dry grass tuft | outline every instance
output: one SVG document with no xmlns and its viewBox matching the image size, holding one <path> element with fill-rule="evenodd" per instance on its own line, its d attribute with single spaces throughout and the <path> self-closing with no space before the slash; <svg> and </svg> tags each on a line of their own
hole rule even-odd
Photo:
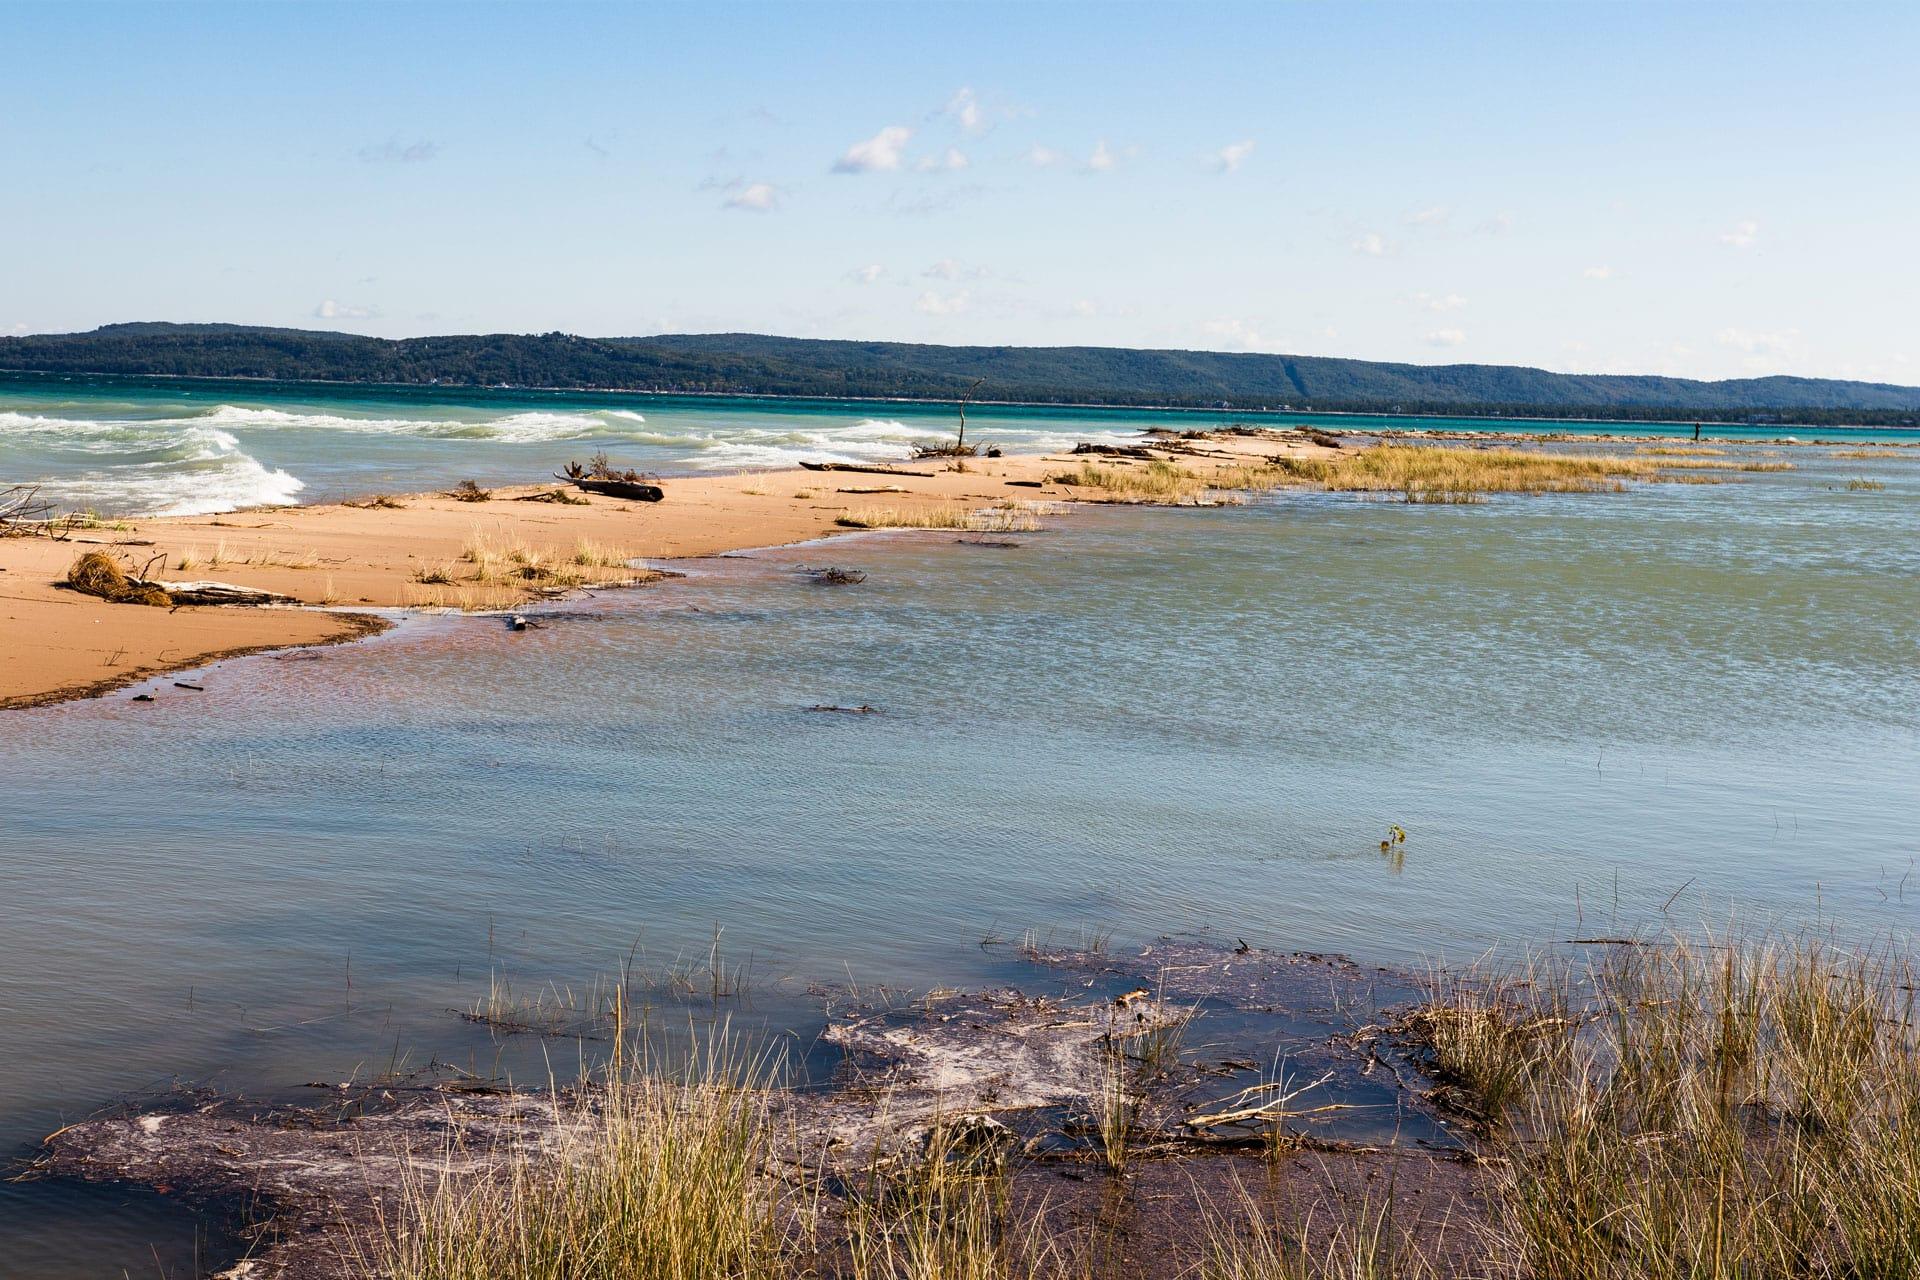
<svg viewBox="0 0 1920 1280">
<path fill-rule="evenodd" d="M 148 584 L 142 584 L 131 578 L 118 561 L 102 551 L 92 551 L 79 556 L 67 571 L 66 584 L 73 590 L 111 602 L 170 608 L 175 602 L 165 589 Z"/>
<path fill-rule="evenodd" d="M 1724 456 L 1727 451 L 1720 448 L 1698 447 L 1642 446 L 1636 449 L 1636 453 L 1652 456 L 1675 457 L 1713 457 Z"/>
<path fill-rule="evenodd" d="M 984 532 L 1036 531 L 1038 525 L 1031 511 L 1016 505 L 972 512 L 957 508 L 943 507 L 891 508 L 874 507 L 850 510 L 838 517 L 835 523 L 843 527 L 863 529 L 904 528 L 962 530 Z"/>
<path fill-rule="evenodd" d="M 483 502 L 491 500 L 493 495 L 490 491 L 481 487 L 473 479 L 466 479 L 459 482 L 453 489 L 446 492 L 444 496 L 463 502 Z"/>
<path fill-rule="evenodd" d="M 1623 480 L 1657 478 L 1655 465 L 1643 459 L 1603 455 L 1551 453 L 1504 448 L 1474 449 L 1389 444 L 1379 444 L 1339 458 L 1277 457 L 1274 469 L 1335 491 L 1397 493 L 1414 503 L 1473 503 L 1492 493 L 1602 492 L 1623 490 Z"/>
<path fill-rule="evenodd" d="M 1865 477 L 1856 477 L 1848 480 L 1845 485 L 1845 489 L 1849 491 L 1880 491 L 1885 489 L 1885 484 L 1880 481 Z"/>
</svg>

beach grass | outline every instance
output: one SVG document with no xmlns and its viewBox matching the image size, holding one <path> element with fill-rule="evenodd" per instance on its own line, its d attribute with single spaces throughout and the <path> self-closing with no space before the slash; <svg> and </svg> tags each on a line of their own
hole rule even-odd
<svg viewBox="0 0 1920 1280">
<path fill-rule="evenodd" d="M 1845 484 L 1845 489 L 1849 491 L 1879 491 L 1884 490 L 1886 486 L 1883 482 L 1868 477 L 1855 477 L 1849 479 Z"/>
<path fill-rule="evenodd" d="M 1230 466 L 1208 471 L 1195 471 L 1160 459 L 1141 465 L 1106 465 L 1084 460 L 1075 470 L 1048 474 L 1047 482 L 1098 492 L 1099 501 L 1169 505 L 1219 502 L 1221 494 L 1229 491 L 1270 489 L 1289 482 L 1289 473 L 1273 466 L 1245 465 Z"/>
<path fill-rule="evenodd" d="M 412 1162 L 391 1215 L 382 1221 L 368 1271 L 397 1280 L 698 1280 L 702 1277 L 767 1280 L 790 1275 L 783 1251 L 783 1185 L 767 1173 L 774 1128 L 769 1109 L 772 1063 L 721 1032 L 668 1069 L 646 1059 L 629 1068 L 616 1062 L 592 1088 L 555 1098 L 560 1121 L 557 1144 L 520 1148 L 492 1172 L 462 1174 L 462 1152 L 448 1151 L 444 1162 Z"/>
<path fill-rule="evenodd" d="M 860 529 L 937 529 L 985 532 L 1015 532 L 1036 530 L 1038 525 L 1031 511 L 1016 504 L 984 510 L 971 511 L 950 507 L 873 507 L 850 509 L 835 520 L 839 526 Z"/>
<path fill-rule="evenodd" d="M 1592 454 L 1552 453 L 1504 448 L 1468 449 L 1383 443 L 1336 458 L 1279 457 L 1273 466 L 1297 479 L 1316 483 L 1331 491 L 1398 494 L 1409 503 L 1472 503 L 1494 493 L 1604 492 L 1622 490 L 1626 479 L 1656 479 L 1657 465 L 1645 459 Z"/>
</svg>

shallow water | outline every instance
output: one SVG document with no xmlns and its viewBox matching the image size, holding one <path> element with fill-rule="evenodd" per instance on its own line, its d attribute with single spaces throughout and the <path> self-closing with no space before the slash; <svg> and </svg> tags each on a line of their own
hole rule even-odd
<svg viewBox="0 0 1920 1280">
<path fill-rule="evenodd" d="M 157 681 L 151 705 L 111 698 L 0 716 L 0 1028 L 0 1145 L 14 1153 L 63 1120 L 174 1077 L 278 1094 L 439 1060 L 525 1079 L 575 1072 L 581 1049 L 568 1039 L 498 1038 L 457 1016 L 502 980 L 523 995 L 636 967 L 698 969 L 720 927 L 726 964 L 751 963 L 751 999 L 718 1004 L 747 1025 L 795 1028 L 801 1058 L 819 1018 L 808 984 L 964 985 L 1031 976 L 995 939 L 1113 929 L 1117 946 L 1172 929 L 1402 965 L 1633 928 L 1826 925 L 1848 933 L 1909 933 L 1920 918 L 1913 815 L 1920 791 L 1920 458 L 1842 459 L 1804 448 L 1793 471 L 1716 484 L 1426 507 L 1296 491 L 1208 510 L 1075 509 L 1009 549 L 963 545 L 951 534 L 883 534 L 692 563 L 687 581 L 556 605 L 544 629 L 514 634 L 492 619 L 429 619 L 357 646 L 221 664 L 197 694 Z M 114 1215 L 60 1187 L 0 1187 L 0 1253 L 8 1276 L 159 1275 L 150 1240 L 182 1275 L 192 1236 L 151 1204 Z M 863 585 L 830 589 L 793 570 L 832 562 L 866 570 Z M 712 1012 L 708 998 L 662 987 L 657 998 L 680 1012 Z M 879 715 L 813 714 L 815 703 L 874 705 Z M 1410 837 L 1391 860 L 1377 843 L 1396 822 Z"/>
<path fill-rule="evenodd" d="M 884 401 L 774 400 L 734 397 L 353 386 L 323 384 L 0 374 L 0 484 L 35 482 L 62 505 L 114 514 L 203 514 L 252 505 L 335 500 L 378 491 L 420 491 L 470 477 L 483 484 L 522 483 L 603 449 L 624 464 L 667 472 L 797 465 L 801 461 L 868 462 L 908 457 L 913 445 L 951 436 L 957 421 L 953 406 Z M 1017 451 L 1048 451 L 1080 439 L 1117 438 L 1149 426 L 1205 427 L 1247 416 L 1211 412 L 1084 409 L 978 405 L 969 412 L 971 436 Z M 1335 430 L 1380 427 L 1534 431 L 1563 429 L 1646 434 L 1685 432 L 1672 424 L 1561 424 L 1427 418 L 1395 419 L 1301 414 L 1261 418 L 1280 424 L 1318 423 Z M 1914 440 L 1915 431 L 1808 427 L 1798 434 L 1825 438 Z M 1794 429 L 1714 425 L 1707 434 L 1721 439 L 1773 439 Z"/>
</svg>

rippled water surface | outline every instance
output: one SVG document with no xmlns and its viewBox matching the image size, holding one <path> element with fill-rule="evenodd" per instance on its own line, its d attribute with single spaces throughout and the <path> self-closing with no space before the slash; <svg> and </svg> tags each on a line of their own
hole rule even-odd
<svg viewBox="0 0 1920 1280">
<path fill-rule="evenodd" d="M 151 705 L 111 698 L 0 716 L 0 1143 L 16 1154 L 64 1119 L 175 1078 L 296 1097 L 301 1086 L 442 1061 L 529 1078 L 578 1063 L 569 1040 L 497 1039 L 457 1015 L 504 981 L 523 994 L 637 967 L 698 969 L 720 928 L 724 963 L 752 967 L 739 1019 L 812 1033 L 811 982 L 962 985 L 1007 978 L 1021 931 L 1113 929 L 1122 943 L 1174 929 L 1400 965 L 1594 933 L 1741 921 L 1907 934 L 1920 918 L 1913 816 L 1920 794 L 1920 458 L 1851 459 L 1799 448 L 1795 471 L 1605 494 L 1421 507 L 1298 491 L 1210 510 L 1076 509 L 1009 547 L 965 545 L 950 534 L 882 534 L 688 564 L 686 581 L 554 606 L 544 629 L 512 634 L 491 619 L 426 619 L 357 646 L 219 665 L 196 694 L 159 681 Z M 190 1273 L 193 1224 L 160 1201 L 31 1185 L 0 1188 L 0 1272 L 34 1278 Z M 832 562 L 866 570 L 860 586 L 823 588 L 794 569 Z M 1377 842 L 1391 823 L 1410 832 L 1402 857 L 1383 858 Z M 818 703 L 874 705 L 875 716 L 811 713 Z"/>
</svg>

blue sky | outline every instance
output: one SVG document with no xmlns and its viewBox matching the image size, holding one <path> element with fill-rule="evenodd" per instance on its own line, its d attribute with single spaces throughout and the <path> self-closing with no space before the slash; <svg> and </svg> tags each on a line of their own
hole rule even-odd
<svg viewBox="0 0 1920 1280">
<path fill-rule="evenodd" d="M 558 329 L 604 335 L 727 330 L 941 342 L 1171 346 L 1722 377 L 1777 372 L 1920 383 L 1919 5 L 957 5 L 0 5 L 9 81 L 1 123 L 0 332 L 55 332 L 126 319 L 224 320 L 386 334 Z"/>
</svg>

